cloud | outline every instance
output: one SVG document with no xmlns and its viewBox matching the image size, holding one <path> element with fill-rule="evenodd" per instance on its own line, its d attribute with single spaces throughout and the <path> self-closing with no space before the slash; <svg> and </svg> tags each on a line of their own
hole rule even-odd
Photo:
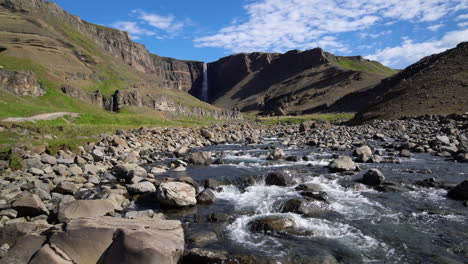
<svg viewBox="0 0 468 264">
<path fill-rule="evenodd" d="M 390 30 L 385 30 L 387 31 L 380 31 L 382 32 L 372 34 L 372 33 L 363 32 L 359 34 L 362 38 L 366 38 L 369 37 L 374 39 L 380 37 L 384 35 L 388 35 L 392 33 L 394 31 Z"/>
<path fill-rule="evenodd" d="M 176 32 L 180 30 L 184 27 L 184 23 L 179 21 L 177 21 L 175 17 L 171 15 L 167 16 L 164 16 L 152 13 L 147 13 L 143 11 L 139 10 L 133 10 L 132 13 L 137 15 L 138 19 L 139 19 L 146 23 L 150 26 L 167 32 L 172 33 Z"/>
<path fill-rule="evenodd" d="M 447 32 L 441 39 L 424 42 L 416 43 L 412 40 L 408 38 L 405 38 L 400 46 L 389 47 L 376 51 L 374 54 L 366 56 L 366 58 L 379 61 L 385 65 L 398 68 L 404 65 L 411 64 L 426 56 L 436 53 L 439 53 L 454 47 L 461 42 L 468 40 L 468 29 L 464 30 Z"/>
<path fill-rule="evenodd" d="M 428 30 L 433 31 L 434 31 L 434 32 L 439 30 L 440 28 L 444 26 L 444 24 L 440 23 L 442 24 L 438 24 L 427 27 Z"/>
<path fill-rule="evenodd" d="M 145 29 L 139 26 L 137 22 L 125 21 L 119 21 L 121 22 L 116 22 L 111 25 L 111 26 L 116 28 L 127 32 L 130 33 L 132 39 L 136 40 L 140 38 L 138 37 L 144 35 L 148 36 L 152 36 L 156 34 L 155 32 Z"/>
<path fill-rule="evenodd" d="M 468 21 L 463 22 L 456 24 L 460 27 L 465 28 L 463 27 L 468 27 Z"/>
<path fill-rule="evenodd" d="M 465 14 L 457 16 L 455 20 L 467 20 L 468 18 L 468 14 Z"/>
<path fill-rule="evenodd" d="M 194 42 L 196 47 L 217 47 L 236 52 L 267 51 L 284 51 L 290 49 L 303 49 L 317 43 L 325 36 L 338 35 L 342 33 L 364 30 L 377 25 L 382 25 L 398 21 L 410 21 L 414 23 L 437 21 L 460 6 L 460 2 L 465 0 L 362 0 L 359 1 L 350 0 L 258 0 L 244 6 L 247 13 L 247 19 L 243 21 L 233 21 L 230 26 L 224 27 L 214 34 L 195 38 Z M 338 46 L 334 48 L 346 48 Z"/>
</svg>

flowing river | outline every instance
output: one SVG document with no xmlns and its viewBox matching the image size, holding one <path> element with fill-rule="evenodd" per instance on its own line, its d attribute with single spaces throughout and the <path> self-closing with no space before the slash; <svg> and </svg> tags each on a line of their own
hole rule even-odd
<svg viewBox="0 0 468 264">
<path fill-rule="evenodd" d="M 170 218 L 179 219 L 184 222 L 187 235 L 210 231 L 217 233 L 217 240 L 203 244 L 204 249 L 224 250 L 233 255 L 245 255 L 280 261 L 287 258 L 290 263 L 326 263 L 327 256 L 332 256 L 341 263 L 468 263 L 468 210 L 461 202 L 445 198 L 447 190 L 418 187 L 413 182 L 433 177 L 447 184 L 457 184 L 468 177 L 468 164 L 457 163 L 429 154 L 416 154 L 411 158 L 400 158 L 401 164 L 385 163 L 373 163 L 359 164 L 362 171 L 355 175 L 331 174 L 326 167 L 334 154 L 352 154 L 345 152 L 331 152 L 310 148 L 302 148 L 282 146 L 287 156 L 301 157 L 300 161 L 268 161 L 267 157 L 271 147 L 280 144 L 273 139 L 262 145 L 249 146 L 238 144 L 213 146 L 199 150 L 208 150 L 222 155 L 223 164 L 200 167 L 189 167 L 185 172 L 172 172 L 171 177 L 190 176 L 202 185 L 205 179 L 215 179 L 222 183 L 216 193 L 217 201 L 210 205 L 200 205 L 190 209 L 164 212 Z M 288 199 L 301 197 L 295 186 L 301 183 L 316 183 L 329 195 L 324 214 L 318 217 L 306 217 L 293 213 L 281 213 L 281 208 Z M 263 216 L 285 216 L 294 221 L 296 228 L 302 231 L 302 235 L 252 232 L 249 228 L 249 223 Z M 369 168 L 379 168 L 388 181 L 404 184 L 403 191 L 380 192 L 355 182 Z M 287 187 L 265 185 L 264 175 L 272 171 L 285 171 L 293 176 L 297 184 Z M 226 213 L 232 217 L 228 224 L 208 220 L 213 214 Z M 306 156 L 309 162 L 301 158 Z"/>
</svg>

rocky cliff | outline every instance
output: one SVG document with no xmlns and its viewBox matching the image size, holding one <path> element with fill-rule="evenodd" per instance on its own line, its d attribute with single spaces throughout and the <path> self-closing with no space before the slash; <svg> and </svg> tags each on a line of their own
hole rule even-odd
<svg viewBox="0 0 468 264">
<path fill-rule="evenodd" d="M 0 88 L 8 90 L 13 93 L 20 96 L 41 96 L 46 92 L 42 88 L 36 77 L 34 73 L 30 71 L 8 71 L 0 68 Z"/>
<path fill-rule="evenodd" d="M 319 48 L 305 51 L 293 50 L 283 54 L 275 53 L 245 53 L 229 56 L 208 64 L 209 88 L 209 102 L 215 105 L 254 113 L 273 114 L 300 114 L 325 109 L 337 100 L 350 93 L 374 86 L 394 71 L 381 65 L 358 57 L 338 57 Z M 359 70 L 353 69 L 353 65 L 365 66 Z"/>
<path fill-rule="evenodd" d="M 412 65 L 393 77 L 383 80 L 381 84 L 372 89 L 359 94 L 349 95 L 355 98 L 367 98 L 371 101 L 361 103 L 361 110 L 353 121 L 353 123 L 359 123 L 374 119 L 395 119 L 403 117 L 430 115 L 443 115 L 456 114 L 468 112 L 468 42 L 462 42 L 457 47 L 439 54 L 435 54 L 424 58 Z"/>
</svg>

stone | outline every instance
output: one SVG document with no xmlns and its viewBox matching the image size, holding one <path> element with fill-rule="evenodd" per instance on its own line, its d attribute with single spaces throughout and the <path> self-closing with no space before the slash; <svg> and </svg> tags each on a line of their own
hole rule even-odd
<svg viewBox="0 0 468 264">
<path fill-rule="evenodd" d="M 62 194 L 72 194 L 76 191 L 75 184 L 71 182 L 60 182 L 54 189 L 55 192 Z"/>
<path fill-rule="evenodd" d="M 71 166 L 69 169 L 70 173 L 75 176 L 82 175 L 83 173 L 82 169 L 80 167 L 76 166 Z"/>
<path fill-rule="evenodd" d="M 49 213 L 48 209 L 46 207 L 42 201 L 37 195 L 33 194 L 29 195 L 27 195 L 20 198 L 13 202 L 12 207 L 12 208 L 18 212 L 18 217 L 24 217 L 26 216 L 33 217 L 44 214 L 48 215 Z"/>
<path fill-rule="evenodd" d="M 468 200 L 468 180 L 465 180 L 459 184 L 452 189 L 447 193 L 447 197 L 457 200 Z"/>
<path fill-rule="evenodd" d="M 415 184 L 415 185 L 426 188 L 439 188 L 443 187 L 443 183 L 442 183 L 438 180 L 435 178 L 429 178 L 421 181 L 417 181 Z"/>
<path fill-rule="evenodd" d="M 278 148 L 275 148 L 275 149 L 271 151 L 268 157 L 269 160 L 277 160 L 281 159 L 285 157 L 285 154 L 283 150 Z"/>
<path fill-rule="evenodd" d="M 213 153 L 206 151 L 199 151 L 201 152 L 196 152 L 189 154 L 188 159 L 189 163 L 196 165 L 203 165 L 201 166 L 210 165 L 213 161 L 211 157 Z"/>
<path fill-rule="evenodd" d="M 31 168 L 35 168 L 40 169 L 44 168 L 44 164 L 41 161 L 41 160 L 40 156 L 36 155 L 22 160 L 22 168 L 25 170 L 30 170 Z"/>
<path fill-rule="evenodd" d="M 16 218 L 18 216 L 18 212 L 16 210 L 12 209 L 7 209 L 0 211 L 0 217 L 5 216 L 11 219 Z"/>
<path fill-rule="evenodd" d="M 95 162 L 100 162 L 104 160 L 105 155 L 102 150 L 98 149 L 94 149 L 91 153 L 92 156 Z"/>
<path fill-rule="evenodd" d="M 154 184 L 150 182 L 146 181 L 142 181 L 144 182 L 141 182 L 125 186 L 127 187 L 128 192 L 135 194 L 139 194 L 151 192 L 155 192 L 156 190 L 156 188 Z"/>
<path fill-rule="evenodd" d="M 114 211 L 113 203 L 107 200 L 76 200 L 68 202 L 61 205 L 59 209 L 58 216 L 59 221 L 63 223 L 69 220 L 74 219 L 86 217 L 92 217 L 103 216 L 110 212 Z"/>
<path fill-rule="evenodd" d="M 321 203 L 315 201 L 311 201 L 303 198 L 294 198 L 296 199 L 291 199 L 287 201 L 286 202 L 282 207 L 281 210 L 282 213 L 289 213 L 287 212 L 295 213 L 310 217 L 318 217 L 324 214 L 324 210 L 322 207 Z"/>
<path fill-rule="evenodd" d="M 332 161 L 328 166 L 329 170 L 332 172 L 338 172 L 353 171 L 357 170 L 357 166 L 356 165 L 350 157 L 346 156 L 339 156 L 339 157 Z"/>
<path fill-rule="evenodd" d="M 69 220 L 62 230 L 58 230 L 51 234 L 49 241 L 44 247 L 53 246 L 60 249 L 60 257 L 64 259 L 70 259 L 72 263 L 118 263 L 139 264 L 162 263 L 173 264 L 178 263 L 182 256 L 184 249 L 184 234 L 180 221 L 173 220 L 153 219 L 148 220 L 142 219 L 137 220 L 111 217 L 98 217 Z M 50 263 L 50 258 L 41 254 L 37 254 L 32 258 L 30 263 Z"/>
<path fill-rule="evenodd" d="M 112 168 L 112 172 L 116 177 L 121 179 L 125 179 L 130 170 L 131 170 L 138 166 L 139 165 L 134 164 L 130 164 L 126 163 L 128 164 L 121 164 L 117 165 Z"/>
<path fill-rule="evenodd" d="M 196 199 L 198 204 L 210 204 L 215 202 L 216 201 L 216 197 L 212 190 L 210 189 L 205 189 L 197 195 Z"/>
<path fill-rule="evenodd" d="M 42 154 L 41 157 L 41 162 L 47 164 L 53 165 L 57 164 L 57 158 L 54 157 L 50 155 L 46 154 Z"/>
<path fill-rule="evenodd" d="M 204 182 L 204 188 L 207 189 L 205 188 L 209 188 L 213 190 L 214 190 L 218 189 L 222 184 L 223 186 L 223 183 L 217 180 L 213 179 L 206 179 Z"/>
<path fill-rule="evenodd" d="M 204 128 L 203 127 L 200 131 L 201 135 L 205 138 L 208 139 L 212 139 L 214 136 L 214 134 L 210 131 Z"/>
<path fill-rule="evenodd" d="M 176 207 L 181 207 L 194 205 L 197 203 L 196 196 L 196 192 L 194 187 L 186 183 L 178 182 L 168 182 L 160 184 L 157 192 L 157 196 L 158 200 L 162 205 Z"/>
<path fill-rule="evenodd" d="M 265 178 L 265 184 L 268 185 L 285 186 L 289 186 L 294 184 L 295 182 L 291 175 L 288 174 L 284 172 L 278 172 L 269 172 Z"/>
<path fill-rule="evenodd" d="M 209 264 L 224 263 L 227 259 L 227 257 L 228 253 L 224 251 L 203 249 L 201 248 L 193 248 L 185 251 L 183 260 L 182 264 Z"/>
<path fill-rule="evenodd" d="M 154 168 L 151 168 L 151 173 L 154 174 L 161 174 L 167 172 L 167 170 L 160 168 L 156 167 L 152 167 Z"/>
<path fill-rule="evenodd" d="M 44 171 L 40 169 L 36 168 L 32 168 L 28 170 L 30 171 L 29 172 L 34 175 L 43 175 L 44 173 Z"/>
<path fill-rule="evenodd" d="M 411 157 L 413 156 L 411 152 L 407 149 L 403 149 L 401 150 L 399 155 L 402 157 Z"/>
<path fill-rule="evenodd" d="M 300 184 L 294 188 L 298 191 L 303 191 L 318 192 L 323 191 L 323 189 L 320 184 L 310 183 L 306 183 L 304 184 Z"/>
<path fill-rule="evenodd" d="M 205 245 L 209 242 L 213 242 L 213 241 L 217 240 L 217 234 L 211 231 L 201 231 L 189 235 L 187 238 L 187 242 L 196 246 L 201 246 Z"/>
<path fill-rule="evenodd" d="M 296 235 L 310 235 L 310 232 L 303 230 L 298 229 L 294 220 L 292 216 L 286 215 L 269 215 L 257 217 L 253 219 L 247 224 L 247 228 L 252 232 L 268 234 L 271 233 L 284 233 Z"/>
<path fill-rule="evenodd" d="M 368 146 L 362 146 L 358 148 L 357 148 L 354 150 L 354 154 L 359 162 L 366 162 L 371 159 L 372 155 L 372 151 L 370 147 Z"/>
<path fill-rule="evenodd" d="M 385 178 L 383 174 L 380 170 L 376 169 L 370 169 L 364 174 L 362 180 L 361 180 L 363 184 L 370 186 L 378 186 L 383 184 L 385 180 Z"/>
</svg>

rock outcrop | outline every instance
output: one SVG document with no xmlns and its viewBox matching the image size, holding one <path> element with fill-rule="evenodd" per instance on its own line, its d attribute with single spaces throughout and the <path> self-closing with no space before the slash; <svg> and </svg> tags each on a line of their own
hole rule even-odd
<svg viewBox="0 0 468 264">
<path fill-rule="evenodd" d="M 0 88 L 8 90 L 13 93 L 20 96 L 41 96 L 45 94 L 45 90 L 41 86 L 37 79 L 35 74 L 30 71 L 10 71 L 0 68 Z"/>
</svg>

